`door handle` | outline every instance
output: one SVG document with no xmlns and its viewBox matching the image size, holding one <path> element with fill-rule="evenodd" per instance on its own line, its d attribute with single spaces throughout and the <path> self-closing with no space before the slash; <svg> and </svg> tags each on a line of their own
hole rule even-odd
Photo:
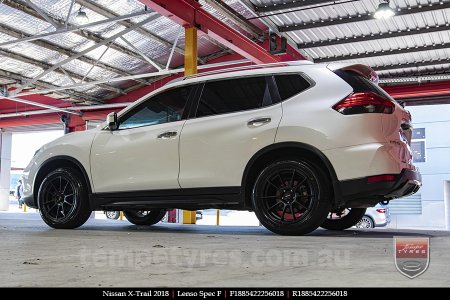
<svg viewBox="0 0 450 300">
<path fill-rule="evenodd" d="M 267 117 L 263 118 L 259 118 L 248 121 L 247 125 L 250 127 L 259 127 L 266 124 L 271 122 L 271 118 Z"/>
<path fill-rule="evenodd" d="M 158 139 L 169 139 L 173 138 L 177 136 L 177 132 L 173 131 L 170 131 L 162 133 L 157 136 Z"/>
</svg>

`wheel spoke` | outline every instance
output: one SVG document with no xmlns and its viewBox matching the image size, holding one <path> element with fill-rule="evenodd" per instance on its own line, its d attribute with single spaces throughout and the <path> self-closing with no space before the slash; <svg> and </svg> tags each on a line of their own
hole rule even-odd
<svg viewBox="0 0 450 300">
<path fill-rule="evenodd" d="M 308 207 L 307 207 L 300 202 L 296 201 L 292 202 L 295 203 L 301 207 L 306 210 L 308 210 Z"/>
<path fill-rule="evenodd" d="M 69 184 L 69 182 L 67 181 L 65 186 L 63 190 L 62 191 L 63 194 L 65 192 L 67 187 Z"/>
<path fill-rule="evenodd" d="M 48 209 L 48 212 L 52 211 L 57 205 L 57 203 L 55 203 L 52 207 Z"/>
<path fill-rule="evenodd" d="M 292 188 L 293 186 L 295 174 L 296 173 L 295 170 L 296 169 L 294 169 L 292 174 L 290 182 L 290 186 L 288 187 Z"/>
<path fill-rule="evenodd" d="M 295 213 L 294 212 L 292 202 L 290 205 L 290 210 L 292 214 L 293 218 L 293 221 L 296 221 Z"/>
<path fill-rule="evenodd" d="M 281 221 L 283 221 L 285 216 L 286 210 L 288 206 L 286 204 L 283 209 L 282 216 L 281 217 Z"/>
<path fill-rule="evenodd" d="M 62 202 L 61 209 L 61 213 L 63 216 L 64 218 L 65 216 L 64 209 L 64 205 Z"/>
<path fill-rule="evenodd" d="M 307 178 L 303 178 L 303 180 L 299 182 L 295 188 L 294 189 L 296 192 L 300 186 L 301 187 L 303 183 L 307 180 Z"/>
<path fill-rule="evenodd" d="M 278 190 L 280 188 L 278 187 L 274 184 L 268 179 L 265 181 L 268 183 Z"/>
<path fill-rule="evenodd" d="M 69 206 L 73 206 L 73 203 L 71 203 L 66 200 L 65 199 L 63 203 L 69 205 Z"/>
<path fill-rule="evenodd" d="M 41 203 L 44 205 L 54 202 L 56 203 L 56 201 L 52 198 L 51 198 L 45 202 Z"/>
<path fill-rule="evenodd" d="M 268 199 L 275 198 L 279 198 L 279 196 L 274 195 L 272 196 L 263 196 L 257 197 L 260 199 Z"/>
<path fill-rule="evenodd" d="M 53 188 L 56 193 L 58 190 L 54 185 L 52 181 L 49 181 L 49 184 L 52 186 L 50 187 L 54 187 Z M 50 189 L 48 189 L 48 192 L 50 192 Z"/>
<path fill-rule="evenodd" d="M 280 174 L 281 173 L 277 173 L 277 176 L 280 180 L 282 188 L 283 186 L 284 188 L 284 184 L 285 185 L 283 180 Z"/>
<path fill-rule="evenodd" d="M 282 204 L 282 202 L 278 202 L 276 203 L 270 207 L 269 206 L 268 211 L 270 211 L 281 204 Z"/>
<path fill-rule="evenodd" d="M 62 178 L 63 177 L 59 176 L 59 191 L 62 191 Z"/>
</svg>

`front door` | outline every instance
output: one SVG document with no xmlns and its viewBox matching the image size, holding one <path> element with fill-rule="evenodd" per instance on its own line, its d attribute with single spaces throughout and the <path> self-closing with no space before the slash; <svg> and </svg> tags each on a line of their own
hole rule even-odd
<svg viewBox="0 0 450 300">
<path fill-rule="evenodd" d="M 113 131 L 105 130 L 98 134 L 93 142 L 91 153 L 91 170 L 95 193 L 140 191 L 168 189 L 178 189 L 179 157 L 178 146 L 180 134 L 185 121 L 188 100 L 193 96 L 195 88 L 191 85 L 178 88 L 171 89 L 158 94 L 146 100 L 119 117 L 119 128 Z"/>
</svg>

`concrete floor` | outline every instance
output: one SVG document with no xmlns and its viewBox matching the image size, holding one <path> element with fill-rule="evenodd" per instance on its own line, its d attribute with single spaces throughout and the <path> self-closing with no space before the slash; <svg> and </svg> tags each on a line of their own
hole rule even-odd
<svg viewBox="0 0 450 300">
<path fill-rule="evenodd" d="M 132 225 L 126 221 L 100 220 L 91 220 L 78 230 L 55 230 L 48 227 L 40 220 L 38 214 L 28 214 L 0 213 L 0 234 L 1 240 L 0 265 L 0 286 L 49 286 L 53 287 L 82 286 L 102 287 L 117 286 L 221 287 L 225 286 L 286 287 L 312 287 L 329 286 L 334 287 L 383 286 L 450 286 L 450 232 L 437 231 L 349 230 L 337 233 L 319 229 L 307 236 L 289 237 L 275 235 L 261 227 L 226 227 L 162 224 L 151 227 L 140 227 Z M 418 278 L 411 280 L 400 274 L 395 268 L 393 254 L 393 236 L 428 236 L 431 240 L 431 256 L 429 269 Z"/>
</svg>

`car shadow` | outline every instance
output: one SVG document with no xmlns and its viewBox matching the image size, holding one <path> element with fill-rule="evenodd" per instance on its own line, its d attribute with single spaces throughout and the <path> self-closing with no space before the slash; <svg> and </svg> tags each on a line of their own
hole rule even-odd
<svg viewBox="0 0 450 300">
<path fill-rule="evenodd" d="M 81 227 L 80 230 L 111 231 L 138 232 L 148 232 L 178 234 L 205 234 L 209 235 L 213 234 L 218 235 L 269 235 L 280 236 L 272 232 L 261 226 L 224 226 L 202 225 L 193 225 L 164 223 L 160 223 L 152 226 L 141 226 L 129 224 L 126 220 L 127 224 L 109 224 L 106 226 L 99 224 L 101 222 L 88 223 Z M 450 232 L 444 231 L 417 230 L 383 229 L 350 229 L 339 231 L 325 230 L 320 228 L 305 236 L 316 237 L 333 237 L 378 238 L 391 238 L 397 236 L 415 236 L 426 237 L 449 236 Z"/>
</svg>

